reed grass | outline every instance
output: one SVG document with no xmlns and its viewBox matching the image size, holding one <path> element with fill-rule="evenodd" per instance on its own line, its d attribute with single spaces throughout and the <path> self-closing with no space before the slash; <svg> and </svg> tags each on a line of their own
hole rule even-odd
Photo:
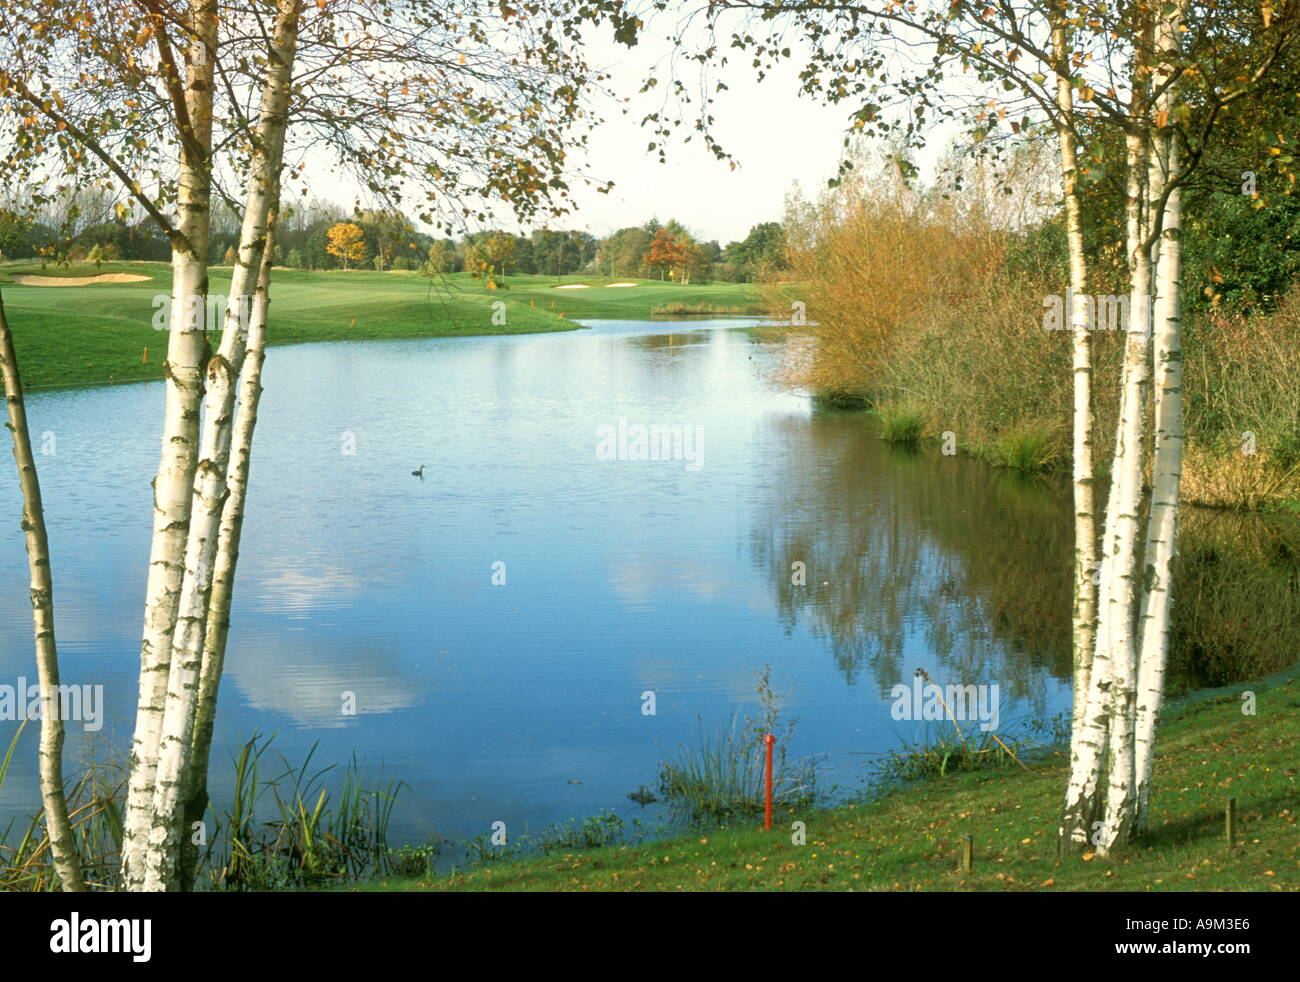
<svg viewBox="0 0 1300 982">
<path fill-rule="evenodd" d="M 1037 473 L 1052 469 L 1061 458 L 1063 449 L 1059 427 L 1031 421 L 1027 421 L 1013 426 L 992 441 L 987 456 L 995 465 L 1023 473 Z"/>
<path fill-rule="evenodd" d="M 613 811 L 605 811 L 576 822 L 559 823 L 543 831 L 538 838 L 538 847 L 544 854 L 582 849 L 593 849 L 616 844 L 622 841 L 627 830 L 625 821 Z"/>
<path fill-rule="evenodd" d="M 366 788 L 355 754 L 345 769 L 336 796 L 325 785 L 325 777 L 338 766 L 334 764 L 312 771 L 315 743 L 301 764 L 293 766 L 281 755 L 282 774 L 265 782 L 258 778 L 272 740 L 253 736 L 234 759 L 235 785 L 231 808 L 216 816 L 216 830 L 199 866 L 207 872 L 211 888 L 227 890 L 294 888 L 333 879 L 359 878 L 370 873 L 387 871 L 391 857 L 386 835 L 401 782 L 390 781 L 376 788 Z"/>
<path fill-rule="evenodd" d="M 763 809 L 765 788 L 765 749 L 762 738 L 769 733 L 778 738 L 774 751 L 773 798 L 775 804 L 790 805 L 812 802 L 816 795 L 816 761 L 813 757 L 792 760 L 787 753 L 797 724 L 795 718 L 781 722 L 781 701 L 771 686 L 770 666 L 756 673 L 760 713 L 747 717 L 734 712 L 726 725 L 706 727 L 701 718 L 696 742 L 678 749 L 660 764 L 659 792 L 677 816 L 693 824 L 723 823 L 734 817 L 753 814 Z"/>
<path fill-rule="evenodd" d="M 910 741 L 900 737 L 900 747 L 884 752 L 870 766 L 870 782 L 878 786 L 925 779 L 940 779 L 959 772 L 969 772 L 1010 767 L 1030 771 L 1026 762 L 1040 752 L 1068 744 L 1071 724 L 1066 713 L 1049 720 L 1030 720 L 1017 735 L 1015 725 L 1008 727 L 1004 736 L 992 731 L 964 731 L 949 709 L 946 718 L 933 728 L 927 726 L 920 737 Z"/>
<path fill-rule="evenodd" d="M 881 426 L 881 438 L 890 443 L 913 446 L 920 442 L 925 429 L 925 417 L 921 412 L 911 406 L 886 404 L 877 407 L 875 413 Z"/>
<path fill-rule="evenodd" d="M 871 765 L 872 777 L 878 782 L 903 781 L 931 778 L 942 778 L 952 773 L 1021 766 L 1016 762 L 1026 756 L 1030 744 L 1020 739 L 1007 740 L 989 731 L 970 741 L 964 741 L 951 734 L 936 734 L 913 741 L 902 740 L 902 746 L 886 752 Z"/>
<path fill-rule="evenodd" d="M 402 783 L 391 781 L 373 788 L 365 782 L 355 756 L 343 771 L 336 791 L 326 784 L 336 764 L 312 770 L 316 744 L 296 767 L 280 755 L 275 777 L 263 778 L 272 739 L 254 735 L 233 758 L 234 790 L 229 808 L 209 811 L 198 857 L 197 888 L 211 890 L 252 890 L 293 889 L 387 872 L 395 860 L 386 838 L 393 807 Z M 90 762 L 67 790 L 73 830 L 83 861 L 87 882 L 95 889 L 112 890 L 118 887 L 126 781 L 125 769 L 118 763 Z M 12 822 L 0 834 L 0 891 L 40 892 L 60 889 L 40 811 L 19 829 Z M 24 724 L 11 743 L 0 766 L 1 787 Z M 399 859 L 410 866 L 409 855 Z"/>
</svg>

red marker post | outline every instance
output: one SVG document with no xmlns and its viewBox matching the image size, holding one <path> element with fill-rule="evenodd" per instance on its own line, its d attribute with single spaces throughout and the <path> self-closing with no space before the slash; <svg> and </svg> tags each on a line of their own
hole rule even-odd
<svg viewBox="0 0 1300 982">
<path fill-rule="evenodd" d="M 764 737 L 765 749 L 765 815 L 764 830 L 770 830 L 772 826 L 772 796 L 773 774 L 773 747 L 776 741 L 776 737 L 770 733 Z"/>
</svg>

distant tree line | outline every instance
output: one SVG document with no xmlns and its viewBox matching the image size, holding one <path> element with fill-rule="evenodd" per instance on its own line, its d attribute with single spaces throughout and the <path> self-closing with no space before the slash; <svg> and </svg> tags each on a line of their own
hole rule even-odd
<svg viewBox="0 0 1300 982">
<path fill-rule="evenodd" d="M 724 248 L 716 241 L 699 242 L 675 219 L 662 224 L 653 219 L 643 225 L 620 229 L 600 242 L 590 271 L 606 276 L 653 277 L 687 283 L 720 280 L 727 282 L 750 282 L 765 273 L 787 269 L 784 234 L 781 223 L 771 222 L 754 225 L 743 241 L 733 241 Z"/>
<path fill-rule="evenodd" d="M 538 229 L 525 236 L 493 229 L 470 233 L 458 239 L 436 238 L 417 230 L 403 214 L 389 210 L 349 210 L 329 202 L 313 200 L 285 213 L 277 229 L 274 265 L 304 270 L 361 269 L 418 271 L 438 275 L 467 271 L 488 281 L 514 274 L 560 276 L 582 273 L 615 277 L 653 278 L 682 283 L 750 282 L 767 273 L 787 269 L 784 230 L 778 221 L 754 225 L 744 239 L 722 246 L 716 241 L 700 241 L 676 220 L 626 227 L 600 240 L 586 231 Z M 23 220 L 0 204 L 0 259 L 52 258 L 80 262 L 127 260 L 170 261 L 170 246 L 152 221 L 118 211 L 92 191 L 76 201 L 65 202 L 40 220 Z M 218 203 L 214 205 L 208 260 L 215 265 L 233 263 L 240 232 L 239 215 Z M 80 227 L 70 239 L 60 236 L 61 228 Z"/>
</svg>

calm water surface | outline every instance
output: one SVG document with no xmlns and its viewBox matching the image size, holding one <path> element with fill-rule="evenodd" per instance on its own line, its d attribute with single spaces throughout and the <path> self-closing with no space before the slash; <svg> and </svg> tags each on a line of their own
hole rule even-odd
<svg viewBox="0 0 1300 982">
<path fill-rule="evenodd" d="M 274 747 L 295 763 L 318 741 L 317 761 L 345 762 L 355 751 L 367 774 L 406 781 L 392 826 L 397 841 L 484 834 L 499 819 L 515 833 L 612 808 L 629 818 L 643 813 L 625 794 L 656 779 L 657 762 L 706 725 L 755 707 L 755 671 L 765 665 L 799 723 L 794 754 L 826 754 L 825 781 L 856 785 L 868 756 L 916 736 L 918 724 L 892 720 L 888 689 L 923 667 L 942 682 L 1000 683 L 1003 721 L 1047 718 L 1068 708 L 1068 505 L 1058 490 L 1011 481 L 966 462 L 890 450 L 857 416 L 814 413 L 807 399 L 779 391 L 769 380 L 777 352 L 732 320 L 685 323 L 590 322 L 590 330 L 548 335 L 306 345 L 270 351 L 213 761 L 215 798 L 228 794 L 228 756 L 252 733 L 277 734 Z M 107 722 L 93 737 L 72 729 L 69 758 L 124 751 L 133 722 L 153 472 L 157 466 L 162 387 L 155 383 L 30 397 L 33 438 L 53 433 L 57 454 L 40 458 L 53 555 L 63 680 L 105 685 Z M 30 612 L 15 482 L 0 481 L 0 567 L 9 571 L 0 594 L 0 684 L 33 675 Z M 597 429 L 620 422 L 703 427 L 702 463 L 597 459 Z M 0 798 L 0 822 L 36 810 L 35 732 L 26 734 Z M 792 585 L 791 563 L 806 563 L 807 586 Z M 645 691 L 656 693 L 657 715 L 640 712 Z M 346 692 L 356 694 L 356 716 L 340 713 Z M 506 585 L 492 585 L 495 562 L 505 563 Z M 0 721 L 0 748 L 17 725 Z"/>
</svg>

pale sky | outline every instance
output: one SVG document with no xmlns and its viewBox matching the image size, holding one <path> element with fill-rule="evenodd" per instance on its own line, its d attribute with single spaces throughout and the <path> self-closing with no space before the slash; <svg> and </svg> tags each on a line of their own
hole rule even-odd
<svg viewBox="0 0 1300 982">
<path fill-rule="evenodd" d="M 662 108 L 670 49 L 664 37 L 669 26 L 652 27 L 632 50 L 615 43 L 606 28 L 584 50 L 589 64 L 611 76 L 608 86 L 621 98 L 632 97 L 630 104 L 598 97 L 592 107 L 606 120 L 590 135 L 588 153 L 573 152 L 571 160 L 601 182 L 612 180 L 616 186 L 607 196 L 585 187 L 576 177 L 569 182 L 579 211 L 549 224 L 555 228 L 584 229 L 601 238 L 620 228 L 644 223 L 654 216 L 663 222 L 675 217 L 702 241 L 717 239 L 722 245 L 743 238 L 754 224 L 782 219 L 785 197 L 797 180 L 806 192 L 816 193 L 836 171 L 852 105 L 829 108 L 797 96 L 796 69 L 785 69 L 756 84 L 751 70 L 734 67 L 717 76 L 730 86 L 714 102 L 715 136 L 739 163 L 735 171 L 707 151 L 698 135 L 689 143 L 681 142 L 689 131 L 668 145 L 668 164 L 659 163 L 657 153 L 646 152 L 654 134 L 640 126 L 642 116 Z M 313 195 L 349 206 L 356 196 L 355 186 L 328 167 L 325 160 L 308 157 L 309 186 Z M 643 96 L 636 93 L 650 73 L 661 78 L 660 89 Z M 518 232 L 517 223 L 501 208 L 500 228 Z"/>
<path fill-rule="evenodd" d="M 606 120 L 590 135 L 588 152 L 571 154 L 571 161 L 601 183 L 612 179 L 616 187 L 607 195 L 585 187 L 575 174 L 570 184 L 578 211 L 550 223 L 550 227 L 583 229 L 598 237 L 657 217 L 662 223 L 675 217 L 701 241 L 717 240 L 722 245 L 743 238 L 754 224 L 782 219 L 786 195 L 798 184 L 808 197 L 817 194 L 836 173 L 854 103 L 828 107 L 798 95 L 797 75 L 801 60 L 783 65 L 759 83 L 743 54 L 724 71 L 711 67 L 712 79 L 728 85 L 713 102 L 714 136 L 739 164 L 735 171 L 708 152 L 698 134 L 687 144 L 690 123 L 667 146 L 668 162 L 663 165 L 647 145 L 659 138 L 639 123 L 645 113 L 665 109 L 664 94 L 668 87 L 671 21 L 661 17 L 650 24 L 633 50 L 615 43 L 608 27 L 589 37 L 585 52 L 588 63 L 611 76 L 606 84 L 620 99 L 597 98 L 592 107 Z M 323 167 L 309 164 L 310 186 L 314 195 L 347 205 L 356 197 L 354 187 Z M 917 160 L 926 172 L 942 141 L 935 140 Z M 503 207 L 496 227 L 519 232 L 518 225 Z M 679 69 L 686 82 L 698 82 L 697 66 L 684 62 Z M 661 79 L 658 88 L 643 96 L 637 93 L 649 74 Z"/>
<path fill-rule="evenodd" d="M 631 51 L 616 45 L 589 49 L 590 61 L 608 69 L 614 90 L 633 96 L 625 116 L 614 106 L 604 113 L 607 120 L 590 138 L 589 169 L 594 175 L 615 180 L 615 188 L 608 196 L 584 189 L 575 196 L 581 209 L 572 223 L 600 237 L 624 226 L 640 224 L 656 215 L 662 222 L 675 217 L 702 240 L 716 239 L 721 243 L 742 239 L 753 224 L 782 219 L 784 197 L 797 180 L 806 192 L 817 192 L 836 171 L 851 106 L 827 107 L 797 96 L 796 70 L 784 70 L 756 84 L 751 70 L 730 68 L 720 76 L 729 86 L 714 102 L 715 137 L 740 163 L 735 171 L 708 152 L 698 134 L 690 143 L 669 142 L 667 165 L 646 148 L 655 137 L 638 123 L 644 114 L 661 106 L 662 94 L 635 95 L 647 74 L 663 76 L 652 69 L 667 45 L 651 37 Z"/>
</svg>

